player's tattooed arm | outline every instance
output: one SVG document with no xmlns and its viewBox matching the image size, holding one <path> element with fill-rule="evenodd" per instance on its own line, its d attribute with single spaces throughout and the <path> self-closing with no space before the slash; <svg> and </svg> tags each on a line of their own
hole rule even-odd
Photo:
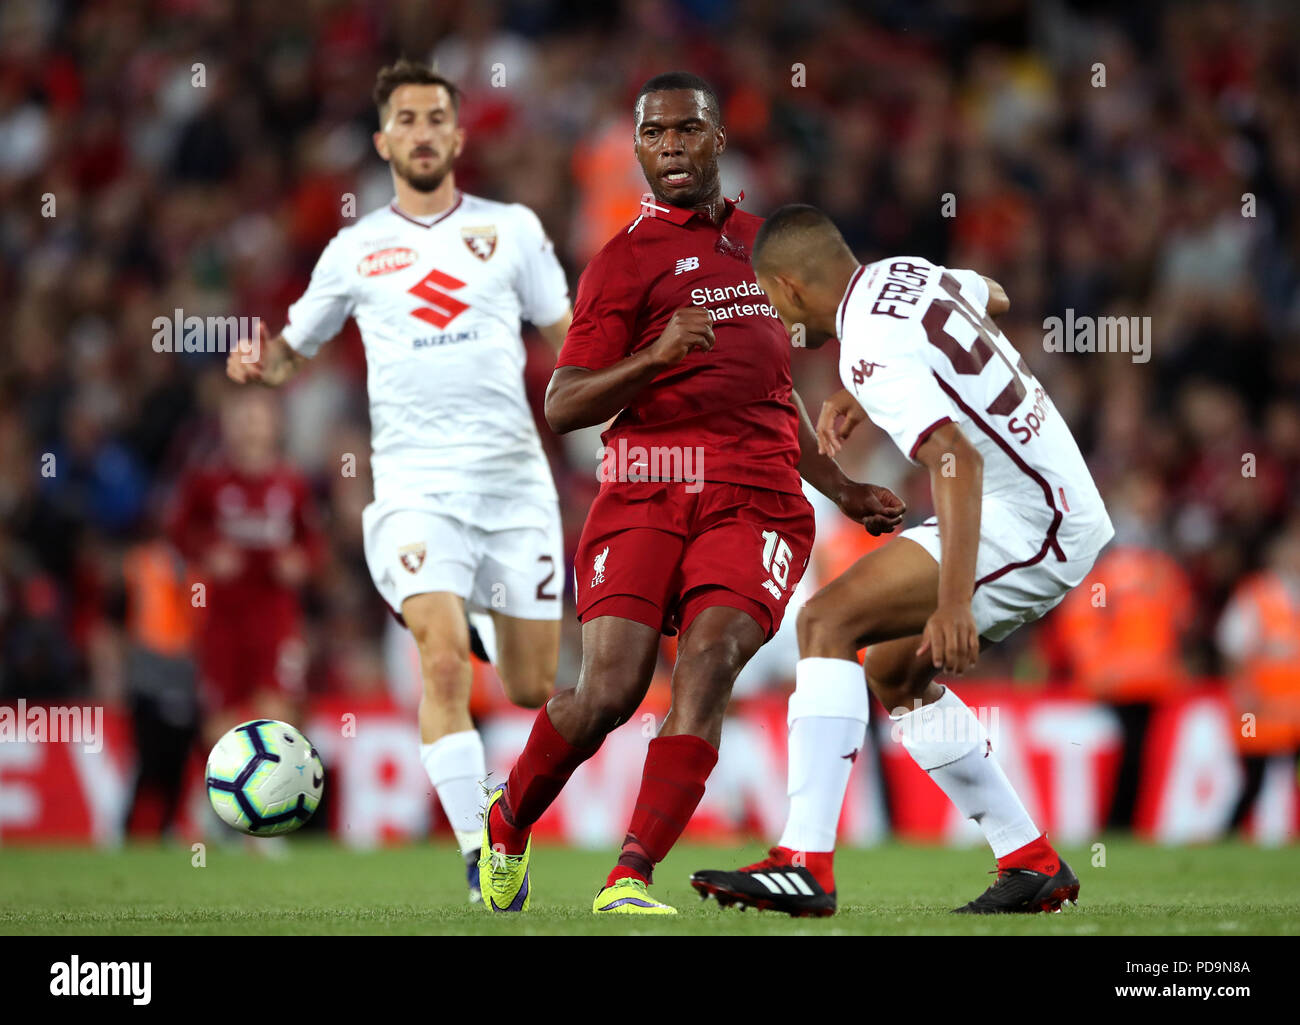
<svg viewBox="0 0 1300 1025">
<path fill-rule="evenodd" d="M 845 475 L 832 456 L 824 451 L 802 400 L 797 392 L 792 391 L 792 399 L 799 417 L 800 460 L 799 473 L 821 493 L 836 503 L 845 515 L 864 526 L 873 536 L 893 531 L 901 522 L 906 509 L 905 503 L 888 489 L 851 480 Z"/>
<path fill-rule="evenodd" d="M 572 321 L 572 309 L 566 311 L 561 319 L 549 325 L 536 325 L 539 332 L 557 352 L 562 348 L 567 332 Z"/>
<path fill-rule="evenodd" d="M 258 320 L 259 336 L 255 343 L 250 339 L 243 339 L 229 352 L 226 368 L 227 376 L 233 381 L 240 384 L 256 382 L 272 387 L 283 385 L 308 359 L 294 350 L 281 334 L 272 339 L 268 339 L 264 321 Z"/>
<path fill-rule="evenodd" d="M 677 310 L 658 339 L 639 351 L 603 369 L 595 370 L 572 366 L 558 367 L 552 376 L 545 399 L 544 411 L 548 424 L 558 434 L 606 422 L 627 406 L 639 391 L 666 369 L 682 362 L 693 349 L 709 351 L 715 341 L 707 310 L 691 306 Z"/>
<path fill-rule="evenodd" d="M 989 296 L 987 304 L 987 310 L 990 316 L 997 317 L 1007 312 L 1010 307 L 1010 302 L 1006 292 L 1000 284 L 984 275 L 984 280 L 988 288 Z"/>
<path fill-rule="evenodd" d="M 930 652 L 934 667 L 959 675 L 975 665 L 979 653 L 980 639 L 971 610 L 980 532 L 983 458 L 954 422 L 934 430 L 917 450 L 916 459 L 929 470 L 939 533 L 942 539 L 937 608 L 926 623 L 918 656 Z"/>
</svg>

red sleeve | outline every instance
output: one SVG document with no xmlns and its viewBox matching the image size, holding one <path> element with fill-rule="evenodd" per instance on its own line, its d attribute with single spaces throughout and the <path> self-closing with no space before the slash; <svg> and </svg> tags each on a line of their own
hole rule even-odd
<svg viewBox="0 0 1300 1025">
<path fill-rule="evenodd" d="M 631 243 L 623 238 L 616 238 L 591 260 L 579 280 L 572 321 L 555 366 L 575 366 L 593 370 L 605 369 L 630 354 L 637 340 L 635 327 L 644 296 L 641 278 L 635 263 Z"/>
</svg>

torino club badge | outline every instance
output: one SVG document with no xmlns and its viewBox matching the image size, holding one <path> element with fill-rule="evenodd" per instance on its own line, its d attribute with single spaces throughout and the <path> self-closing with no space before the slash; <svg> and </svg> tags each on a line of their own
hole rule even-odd
<svg viewBox="0 0 1300 1025">
<path fill-rule="evenodd" d="M 488 261 L 494 254 L 497 244 L 497 232 L 495 226 L 485 227 L 467 227 L 461 229 L 462 238 L 472 254 L 484 262 Z"/>
</svg>

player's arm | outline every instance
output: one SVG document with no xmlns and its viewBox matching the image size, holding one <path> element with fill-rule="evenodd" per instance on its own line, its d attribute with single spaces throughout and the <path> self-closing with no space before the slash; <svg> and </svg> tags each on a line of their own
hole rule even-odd
<svg viewBox="0 0 1300 1025">
<path fill-rule="evenodd" d="M 817 435 L 801 397 L 792 390 L 792 400 L 798 414 L 800 450 L 799 473 L 817 490 L 831 500 L 850 518 L 862 524 L 874 536 L 892 531 L 899 525 L 906 510 L 905 503 L 886 488 L 854 481 L 847 477 L 832 457 L 821 452 Z"/>
<path fill-rule="evenodd" d="M 986 308 L 989 315 L 995 318 L 1009 311 L 1010 303 L 1007 294 L 1001 285 L 992 279 L 984 275 L 983 279 L 987 286 L 989 295 Z"/>
<path fill-rule="evenodd" d="M 918 656 L 930 651 L 934 667 L 959 675 L 976 664 L 981 642 L 971 610 L 980 532 L 983 458 L 954 422 L 935 429 L 917 449 L 915 457 L 929 472 L 942 547 L 937 607 L 925 626 Z"/>
<path fill-rule="evenodd" d="M 544 411 L 548 423 L 555 432 L 560 434 L 606 422 L 625 408 L 638 392 L 663 371 L 682 362 L 693 349 L 710 350 L 715 340 L 707 310 L 690 305 L 676 311 L 658 339 L 643 349 L 605 368 L 595 370 L 574 366 L 559 366 L 552 376 L 545 399 Z"/>
<path fill-rule="evenodd" d="M 274 387 L 281 385 L 294 375 L 301 366 L 307 362 L 307 357 L 295 351 L 281 333 L 273 339 L 268 338 L 264 322 L 258 320 L 259 336 L 257 340 L 243 339 L 233 348 L 228 356 L 226 368 L 227 376 L 233 381 L 240 384 L 255 382 Z"/>
<path fill-rule="evenodd" d="M 572 320 L 572 309 L 567 309 L 560 319 L 549 325 L 537 325 L 537 329 L 551 346 L 558 352 L 562 346 Z"/>
</svg>

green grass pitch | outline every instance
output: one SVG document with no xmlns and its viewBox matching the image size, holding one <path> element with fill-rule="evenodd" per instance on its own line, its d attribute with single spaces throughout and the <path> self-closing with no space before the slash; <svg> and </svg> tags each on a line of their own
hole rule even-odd
<svg viewBox="0 0 1300 1025">
<path fill-rule="evenodd" d="M 118 851 L 0 848 L 0 934 L 491 934 L 1014 935 L 1191 935 L 1300 934 L 1300 848 L 1261 849 L 1238 843 L 1164 849 L 1119 837 L 1104 837 L 1106 867 L 1093 867 L 1091 847 L 1061 849 L 1082 880 L 1080 907 L 1051 915 L 966 918 L 947 913 L 988 886 L 993 859 L 983 850 L 891 845 L 837 854 L 840 911 L 833 918 L 796 920 L 780 914 L 726 909 L 699 900 L 686 880 L 694 869 L 734 867 L 763 855 L 757 844 L 734 850 L 682 845 L 658 868 L 652 893 L 680 908 L 676 918 L 591 915 L 591 901 L 614 855 L 539 845 L 532 858 L 533 908 L 523 915 L 492 915 L 467 903 L 455 851 L 439 844 L 357 853 L 313 837 L 291 838 L 285 859 L 262 858 L 241 845 L 208 844 L 205 868 L 192 867 L 188 846 L 128 847 Z"/>
</svg>

